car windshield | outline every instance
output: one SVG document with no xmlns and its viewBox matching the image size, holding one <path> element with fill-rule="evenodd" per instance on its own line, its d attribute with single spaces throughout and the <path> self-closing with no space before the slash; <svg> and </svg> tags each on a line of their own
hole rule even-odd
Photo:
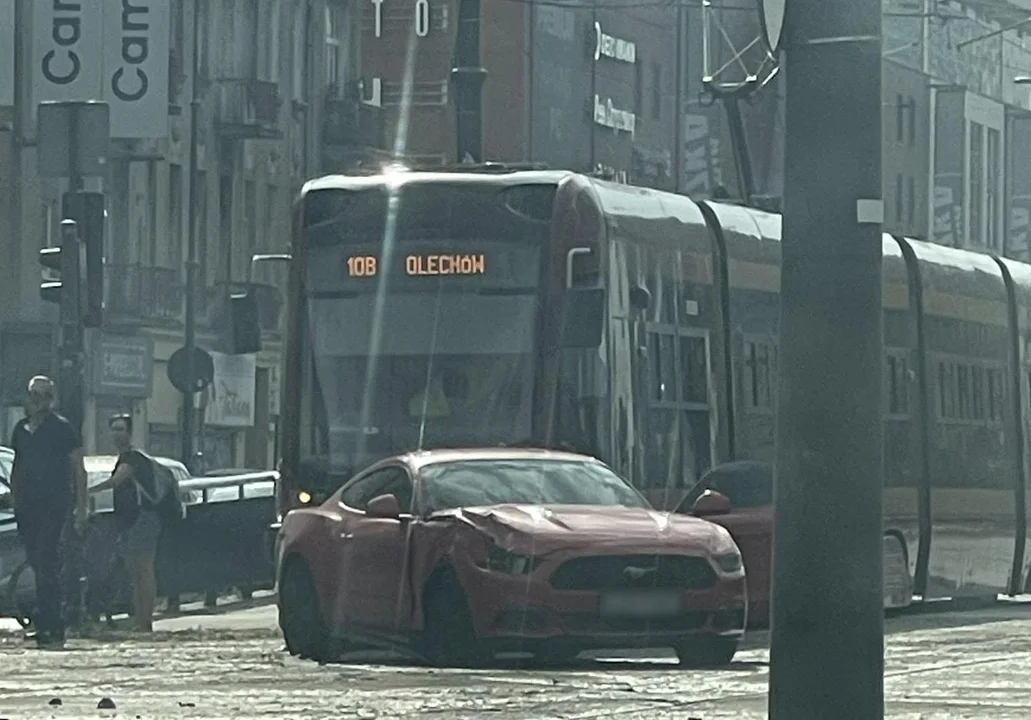
<svg viewBox="0 0 1031 720">
<path fill-rule="evenodd" d="M 426 513 L 463 507 L 479 507 L 504 504 L 618 506 L 649 508 L 647 501 L 613 471 L 598 463 L 567 460 L 512 459 L 508 460 L 474 460 L 435 464 L 423 469 L 420 496 L 421 505 Z"/>
</svg>

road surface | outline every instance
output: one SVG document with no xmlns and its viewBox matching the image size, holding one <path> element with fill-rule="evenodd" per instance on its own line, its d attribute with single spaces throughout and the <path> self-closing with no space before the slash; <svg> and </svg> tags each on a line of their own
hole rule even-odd
<svg viewBox="0 0 1031 720">
<path fill-rule="evenodd" d="M 91 639 L 73 639 L 64 653 L 43 653 L 26 647 L 17 632 L 0 637 L 0 659 L 4 669 L 0 689 L 0 718 L 376 718 L 445 718 L 449 720 L 500 718 L 519 720 L 751 719 L 764 717 L 768 654 L 764 634 L 755 634 L 730 668 L 718 671 L 682 671 L 664 651 L 602 656 L 563 670 L 531 670 L 514 663 L 489 671 L 438 671 L 368 656 L 350 657 L 345 663 L 323 666 L 289 657 L 275 629 L 275 608 L 267 605 L 219 614 L 197 614 L 160 620 L 154 637 L 145 639 L 111 632 Z M 1031 608 L 1007 607 L 968 612 L 899 618 L 889 621 L 886 681 L 889 718 L 936 720 L 940 718 L 1027 718 L 1031 701 Z M 112 699 L 115 709 L 97 709 L 102 698 Z"/>
</svg>

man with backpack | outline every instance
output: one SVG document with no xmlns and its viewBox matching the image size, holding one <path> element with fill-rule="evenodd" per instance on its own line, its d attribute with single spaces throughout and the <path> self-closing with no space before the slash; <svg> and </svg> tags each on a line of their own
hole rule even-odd
<svg viewBox="0 0 1031 720">
<path fill-rule="evenodd" d="M 155 566 L 156 553 L 163 526 L 174 518 L 181 508 L 174 477 L 171 472 L 132 445 L 133 419 L 128 413 L 110 417 L 109 426 L 113 443 L 119 455 L 111 477 L 92 489 L 92 493 L 113 488 L 114 513 L 116 526 L 119 533 L 118 550 L 130 574 L 136 628 L 142 632 L 151 632 L 157 592 Z"/>
</svg>

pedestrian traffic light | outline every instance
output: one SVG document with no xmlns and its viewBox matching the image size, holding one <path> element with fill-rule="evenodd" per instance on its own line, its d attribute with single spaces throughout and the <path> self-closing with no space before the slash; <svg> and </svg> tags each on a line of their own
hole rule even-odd
<svg viewBox="0 0 1031 720">
<path fill-rule="evenodd" d="M 78 238 L 76 223 L 70 220 L 64 220 L 61 224 L 61 237 L 59 246 L 43 248 L 39 252 L 39 262 L 44 269 L 57 274 L 59 279 L 44 279 L 40 286 L 42 300 L 60 305 L 61 323 L 78 325 L 81 320 L 81 312 L 84 305 L 83 293 L 86 286 L 84 249 Z"/>
<path fill-rule="evenodd" d="M 81 322 L 84 327 L 98 327 L 102 326 L 104 293 L 104 244 L 105 196 L 98 192 L 79 191 L 64 193 L 62 200 L 63 217 L 73 220 L 77 223 L 80 243 L 85 247 L 85 281 L 83 289 L 84 304 L 81 309 Z"/>
</svg>

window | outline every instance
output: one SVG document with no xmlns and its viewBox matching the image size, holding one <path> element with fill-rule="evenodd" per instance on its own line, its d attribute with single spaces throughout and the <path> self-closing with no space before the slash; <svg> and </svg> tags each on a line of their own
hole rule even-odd
<svg viewBox="0 0 1031 720">
<path fill-rule="evenodd" d="M 908 190 L 907 205 L 907 219 L 908 229 L 911 231 L 915 229 L 915 209 L 916 199 L 915 178 L 912 174 L 907 177 Z"/>
<path fill-rule="evenodd" d="M 303 100 L 305 93 L 306 50 L 307 46 L 306 5 L 298 2 L 294 7 L 291 16 L 291 31 L 290 36 L 292 43 L 291 75 L 292 95 L 294 100 Z"/>
<path fill-rule="evenodd" d="M 984 136 L 983 132 L 984 126 L 971 122 L 970 127 L 969 186 L 969 244 L 974 245 L 981 245 L 985 241 L 982 231 L 983 213 L 983 192 L 984 154 L 983 150 Z"/>
<path fill-rule="evenodd" d="M 680 336 L 679 343 L 681 374 L 681 402 L 706 404 L 708 400 L 708 371 L 706 345 L 705 337 L 691 336 Z"/>
<path fill-rule="evenodd" d="M 764 342 L 745 342 L 745 361 L 744 366 L 745 376 L 743 390 L 746 408 L 753 410 L 769 411 L 773 410 L 774 385 L 776 378 L 775 369 L 776 346 L 770 343 Z"/>
<path fill-rule="evenodd" d="M 901 94 L 897 94 L 896 99 L 896 141 L 901 144 L 904 142 L 904 132 L 906 125 L 906 113 L 907 107 Z"/>
<path fill-rule="evenodd" d="M 340 30 L 337 26 L 336 15 L 336 8 L 328 5 L 325 9 L 325 59 L 326 63 L 325 70 L 325 86 L 333 86 L 338 84 L 342 78 L 340 76 L 340 57 L 342 44 Z"/>
<path fill-rule="evenodd" d="M 386 488 L 399 489 L 404 487 L 402 480 L 408 483 L 408 494 L 407 501 L 409 508 L 411 504 L 411 484 L 404 469 L 397 467 L 382 468 L 351 483 L 342 491 L 340 502 L 349 508 L 364 512 L 369 501 L 381 495 L 392 491 Z M 403 497 L 397 497 L 402 510 L 406 507 L 402 502 Z"/>
<path fill-rule="evenodd" d="M 990 248 L 999 248 L 999 235 L 998 222 L 1000 209 L 999 204 L 1000 195 L 999 190 L 1000 179 L 999 175 L 1000 159 L 1000 135 L 999 131 L 989 128 L 987 132 L 985 194 L 985 218 L 986 222 L 985 243 Z"/>
<path fill-rule="evenodd" d="M 635 66 L 634 106 L 634 112 L 637 117 L 643 116 L 643 63 L 639 54 Z"/>
<path fill-rule="evenodd" d="M 904 179 L 902 174 L 898 174 L 896 180 L 895 203 L 895 212 L 897 225 L 901 226 L 903 219 L 904 197 Z"/>
<path fill-rule="evenodd" d="M 888 415 L 907 415 L 909 411 L 908 391 L 909 383 L 908 361 L 905 356 L 890 353 L 887 357 L 887 376 L 886 381 L 888 397 Z"/>
<path fill-rule="evenodd" d="M 233 262 L 232 263 L 233 241 L 234 184 L 233 174 L 220 175 L 219 182 L 219 227 L 218 242 L 223 254 L 219 259 L 220 266 L 219 280 L 230 280 L 232 276 Z"/>
<path fill-rule="evenodd" d="M 257 78 L 264 81 L 278 82 L 280 78 L 280 8 L 278 0 L 260 0 L 258 32 L 258 57 Z"/>
<path fill-rule="evenodd" d="M 908 116 L 909 146 L 915 146 L 916 142 L 916 107 L 914 98 L 910 97 L 908 101 Z"/>
<path fill-rule="evenodd" d="M 655 120 L 661 120 L 662 104 L 662 66 L 658 63 L 654 61 L 651 65 L 652 79 L 652 118 Z"/>
<path fill-rule="evenodd" d="M 938 364 L 939 407 L 939 417 L 948 420 L 982 423 L 986 422 L 991 423 L 1001 422 L 1003 418 L 1005 386 L 1002 369 L 941 360 Z"/>
<path fill-rule="evenodd" d="M 169 267 L 176 268 L 180 267 L 182 263 L 182 249 L 184 245 L 183 230 L 183 169 L 181 165 L 173 164 L 169 166 L 169 192 L 166 261 Z"/>
<path fill-rule="evenodd" d="M 1002 369 L 994 368 L 987 371 L 988 388 L 987 389 L 988 413 L 988 420 L 995 422 L 1001 422 L 1003 419 L 1004 407 L 1004 396 L 1005 388 Z"/>
</svg>

